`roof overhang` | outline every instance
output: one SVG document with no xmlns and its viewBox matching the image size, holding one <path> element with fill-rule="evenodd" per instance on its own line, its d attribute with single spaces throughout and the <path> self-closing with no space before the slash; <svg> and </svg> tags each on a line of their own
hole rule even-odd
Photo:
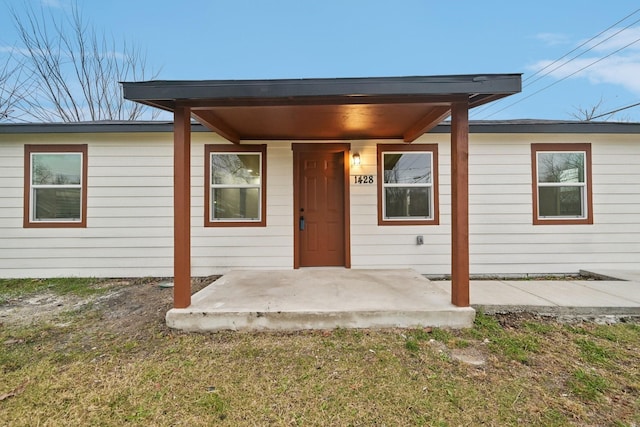
<svg viewBox="0 0 640 427">
<path fill-rule="evenodd" d="M 467 103 L 470 109 L 521 91 L 521 74 L 483 74 L 471 75 L 322 79 L 169 81 L 123 82 L 124 98 L 168 111 L 186 107 L 190 109 L 192 117 L 213 131 L 233 142 L 244 140 L 341 140 L 364 139 L 401 139 L 410 142 L 432 129 L 450 115 L 452 104 Z"/>
</svg>

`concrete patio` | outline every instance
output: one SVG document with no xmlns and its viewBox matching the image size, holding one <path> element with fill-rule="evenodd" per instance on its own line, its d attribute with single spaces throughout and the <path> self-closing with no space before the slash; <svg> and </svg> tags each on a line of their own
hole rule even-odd
<svg viewBox="0 0 640 427">
<path fill-rule="evenodd" d="M 531 312 L 546 315 L 565 315 L 595 317 L 608 316 L 640 316 L 640 273 L 636 271 L 599 271 L 587 272 L 606 280 L 472 280 L 470 284 L 471 307 L 461 308 L 451 305 L 451 285 L 449 281 L 431 281 L 413 270 L 365 270 L 335 268 L 280 271 L 232 271 L 194 295 L 190 307 L 183 309 L 171 309 L 166 317 L 168 327 L 190 331 L 249 330 L 287 330 L 349 328 L 430 327 L 470 328 L 475 317 L 475 308 L 487 313 L 508 312 Z"/>
<path fill-rule="evenodd" d="M 460 308 L 451 304 L 449 294 L 418 273 L 410 269 L 396 270 L 364 270 L 336 268 L 281 271 L 232 271 L 194 295 L 190 307 L 183 309 L 171 309 L 166 317 L 168 327 L 190 331 L 249 330 L 284 330 L 350 328 L 374 328 L 426 326 L 460 328 L 472 326 L 475 315 L 474 308 Z"/>
</svg>

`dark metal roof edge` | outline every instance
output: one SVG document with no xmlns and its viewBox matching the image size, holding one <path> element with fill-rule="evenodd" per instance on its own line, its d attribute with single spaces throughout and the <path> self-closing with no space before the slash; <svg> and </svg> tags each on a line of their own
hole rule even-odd
<svg viewBox="0 0 640 427">
<path fill-rule="evenodd" d="M 63 123 L 6 123 L 0 124 L 0 134 L 9 134 L 50 133 L 56 134 L 61 133 L 141 133 L 164 132 L 173 132 L 173 122 L 159 122 L 129 121 L 125 122 L 113 121 L 106 121 L 102 122 L 85 122 Z M 210 132 L 205 127 L 197 123 L 192 123 L 192 131 L 197 132 Z"/>
<path fill-rule="evenodd" d="M 597 133 L 630 134 L 640 134 L 640 123 L 618 122 L 592 122 L 570 121 L 535 120 L 474 121 L 470 121 L 470 134 L 491 133 Z M 132 122 L 121 122 L 105 121 L 103 122 L 50 123 L 0 123 L 0 134 L 9 134 L 50 133 L 54 134 L 63 133 L 134 133 L 173 132 L 173 122 L 144 122 L 140 121 Z M 434 128 L 430 133 L 450 133 L 450 122 L 443 122 Z M 192 123 L 192 132 L 209 132 L 208 128 L 196 123 Z"/>
<path fill-rule="evenodd" d="M 521 119 L 521 120 L 487 121 L 470 121 L 469 130 L 470 134 L 493 133 L 516 133 L 549 134 L 554 133 L 565 134 L 587 134 L 591 133 L 596 134 L 610 133 L 615 134 L 640 134 L 640 123 L 620 122 L 565 121 L 551 120 Z M 430 133 L 449 133 L 451 124 L 448 122 L 444 122 L 435 127 Z"/>
<path fill-rule="evenodd" d="M 119 82 L 123 84 L 141 86 L 150 86 L 154 87 L 161 86 L 213 86 L 218 85 L 223 86 L 227 85 L 240 86 L 244 85 L 283 84 L 314 85 L 331 85 L 343 83 L 357 84 L 380 83 L 390 82 L 405 83 L 441 82 L 478 81 L 482 81 L 493 78 L 517 78 L 522 76 L 522 73 L 485 73 L 483 74 L 463 74 L 445 75 L 417 76 L 365 77 L 316 78 L 264 79 L 208 80 L 155 80 L 141 81 Z"/>
<path fill-rule="evenodd" d="M 514 74 L 479 74 L 391 77 L 295 79 L 265 80 L 161 80 L 134 82 L 122 82 L 124 98 L 135 101 L 194 99 L 288 97 L 341 96 L 367 96 L 433 94 L 511 94 L 521 92 L 521 73 Z"/>
</svg>

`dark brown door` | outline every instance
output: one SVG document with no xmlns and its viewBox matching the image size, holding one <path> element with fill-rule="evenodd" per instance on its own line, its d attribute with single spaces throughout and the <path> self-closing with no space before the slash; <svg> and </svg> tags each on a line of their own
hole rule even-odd
<svg viewBox="0 0 640 427">
<path fill-rule="evenodd" d="M 297 168 L 297 194 L 295 206 L 297 210 L 296 250 L 298 251 L 298 266 L 304 267 L 313 266 L 348 266 L 346 254 L 347 230 L 345 210 L 345 151 L 300 151 L 296 153 Z"/>
</svg>

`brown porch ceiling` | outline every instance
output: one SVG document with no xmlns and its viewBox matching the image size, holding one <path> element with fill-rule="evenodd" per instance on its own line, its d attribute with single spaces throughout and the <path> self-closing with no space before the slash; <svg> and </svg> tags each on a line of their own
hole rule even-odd
<svg viewBox="0 0 640 427">
<path fill-rule="evenodd" d="M 214 109 L 194 109 L 191 114 L 195 119 L 217 132 L 222 128 L 242 140 L 279 140 L 283 139 L 306 140 L 336 140 L 398 138 L 404 138 L 406 133 L 426 117 L 435 117 L 426 125 L 435 127 L 449 112 L 451 107 L 410 104 L 394 104 L 388 105 L 372 104 L 272 106 L 254 107 L 218 107 Z"/>
<path fill-rule="evenodd" d="M 519 92 L 521 78 L 519 74 L 479 75 L 379 78 L 230 81 L 160 81 L 123 83 L 125 98 L 172 112 L 178 106 L 189 107 L 193 118 L 230 141 L 237 143 L 243 140 L 342 140 L 365 139 L 402 139 L 409 143 L 434 127 L 450 115 L 452 103 L 468 103 L 470 108 Z"/>
</svg>

